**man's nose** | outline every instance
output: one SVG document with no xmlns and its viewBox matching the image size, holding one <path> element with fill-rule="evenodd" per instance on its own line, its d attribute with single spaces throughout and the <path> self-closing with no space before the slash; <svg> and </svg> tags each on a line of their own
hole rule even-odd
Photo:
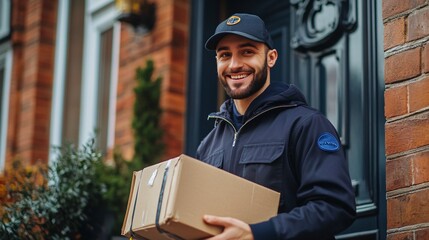
<svg viewBox="0 0 429 240">
<path fill-rule="evenodd" d="M 230 63 L 230 67 L 232 70 L 240 68 L 243 66 L 243 63 L 240 57 L 238 56 L 232 56 L 231 59 Z"/>
</svg>

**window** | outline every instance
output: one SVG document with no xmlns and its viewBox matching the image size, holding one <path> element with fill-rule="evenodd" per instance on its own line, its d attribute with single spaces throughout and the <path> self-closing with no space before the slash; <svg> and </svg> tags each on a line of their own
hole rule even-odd
<svg viewBox="0 0 429 240">
<path fill-rule="evenodd" d="M 84 1 L 70 1 L 66 0 L 59 2 L 58 13 L 55 60 L 53 93 L 52 110 L 51 116 L 50 143 L 51 146 L 59 146 L 66 143 L 79 144 L 80 113 L 81 109 L 82 61 L 83 51 L 84 19 L 85 4 Z M 55 159 L 54 152 L 51 148 L 50 158 Z"/>
<path fill-rule="evenodd" d="M 116 19 L 118 13 L 115 8 L 113 0 L 81 1 L 64 0 L 59 2 L 58 15 L 56 59 L 52 111 L 51 118 L 51 145 L 56 146 L 71 143 L 78 145 L 86 143 L 90 137 L 97 133 L 97 143 L 99 150 L 105 151 L 113 146 L 116 96 L 116 89 L 120 26 Z M 51 160 L 54 154 L 51 150 Z"/>
<path fill-rule="evenodd" d="M 119 55 L 120 24 L 116 19 L 118 14 L 113 1 L 104 0 L 97 2 L 97 9 L 93 3 L 88 3 L 86 7 L 87 17 L 85 21 L 84 48 L 82 76 L 82 96 L 79 138 L 81 144 L 86 142 L 94 133 L 97 133 L 96 138 L 97 148 L 103 152 L 113 147 L 114 139 L 114 130 L 115 120 L 117 75 Z"/>
</svg>

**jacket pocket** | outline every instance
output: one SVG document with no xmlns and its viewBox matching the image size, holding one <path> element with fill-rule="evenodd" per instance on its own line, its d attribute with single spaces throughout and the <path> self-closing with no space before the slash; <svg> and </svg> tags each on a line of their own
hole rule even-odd
<svg viewBox="0 0 429 240">
<path fill-rule="evenodd" d="M 224 151 L 222 150 L 220 150 L 208 156 L 207 158 L 203 159 L 203 161 L 209 164 L 218 168 L 222 168 L 224 155 Z"/>
<path fill-rule="evenodd" d="M 243 151 L 240 157 L 239 164 L 242 165 L 242 176 L 247 179 L 277 191 L 281 192 L 282 184 L 283 179 L 285 179 L 282 168 L 283 164 L 283 155 L 285 147 L 283 142 L 273 142 L 275 143 L 256 144 L 248 145 L 244 146 Z"/>
<path fill-rule="evenodd" d="M 277 159 L 283 154 L 284 148 L 284 143 L 280 142 L 281 143 L 273 143 L 246 145 L 243 150 L 239 163 L 241 164 L 254 163 L 266 163 L 268 164 L 273 162 Z"/>
</svg>

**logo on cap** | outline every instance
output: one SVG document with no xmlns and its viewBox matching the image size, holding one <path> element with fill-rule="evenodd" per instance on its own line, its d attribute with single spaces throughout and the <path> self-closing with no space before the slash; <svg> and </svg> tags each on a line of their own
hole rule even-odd
<svg viewBox="0 0 429 240">
<path fill-rule="evenodd" d="M 231 26 L 232 25 L 238 24 L 241 20 L 241 18 L 237 16 L 232 16 L 227 20 L 226 24 Z"/>
</svg>

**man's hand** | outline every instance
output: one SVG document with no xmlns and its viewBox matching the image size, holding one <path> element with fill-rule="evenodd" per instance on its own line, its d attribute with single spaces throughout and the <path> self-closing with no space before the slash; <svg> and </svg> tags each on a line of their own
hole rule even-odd
<svg viewBox="0 0 429 240">
<path fill-rule="evenodd" d="M 213 237 L 206 239 L 207 240 L 254 240 L 250 227 L 247 223 L 237 219 L 228 217 L 220 217 L 208 215 L 204 215 L 203 219 L 207 223 L 211 225 L 215 225 L 223 227 L 224 229 L 222 233 Z"/>
</svg>

